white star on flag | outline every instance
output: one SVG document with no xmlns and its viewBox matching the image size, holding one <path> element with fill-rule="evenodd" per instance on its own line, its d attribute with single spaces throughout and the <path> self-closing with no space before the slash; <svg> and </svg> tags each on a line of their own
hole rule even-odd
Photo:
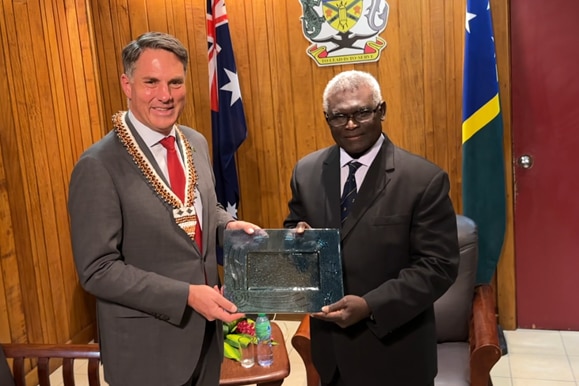
<svg viewBox="0 0 579 386">
<path fill-rule="evenodd" d="M 228 202 L 227 205 L 226 211 L 233 217 L 237 219 L 237 204 L 232 204 Z"/>
<path fill-rule="evenodd" d="M 241 99 L 241 95 L 240 88 L 238 80 L 238 75 L 235 73 L 227 69 L 224 69 L 230 81 L 230 82 L 224 85 L 221 89 L 222 90 L 228 91 L 232 93 L 231 98 L 230 106 L 232 106 L 237 100 Z"/>
<path fill-rule="evenodd" d="M 470 26 L 469 24 L 470 20 L 474 19 L 477 15 L 475 14 L 469 13 L 467 10 L 466 17 L 466 24 L 465 26 L 468 33 L 470 33 Z"/>
</svg>

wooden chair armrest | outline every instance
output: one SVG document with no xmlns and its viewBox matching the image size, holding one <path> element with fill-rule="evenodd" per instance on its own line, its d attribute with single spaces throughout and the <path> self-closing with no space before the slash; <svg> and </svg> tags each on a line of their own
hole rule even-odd
<svg viewBox="0 0 579 386">
<path fill-rule="evenodd" d="M 312 361 L 311 350 L 310 327 L 310 317 L 306 313 L 291 340 L 292 345 L 301 357 L 304 363 L 306 371 L 307 383 L 308 386 L 318 386 L 320 383 L 320 379 L 316 369 L 315 368 Z"/>
<path fill-rule="evenodd" d="M 40 385 L 50 385 L 49 377 L 51 372 L 51 358 L 62 363 L 62 370 L 64 385 L 74 385 L 74 360 L 79 359 L 88 359 L 88 378 L 90 386 L 100 386 L 100 380 L 99 368 L 100 358 L 100 352 L 98 344 L 27 344 L 9 343 L 0 345 L 5 354 L 6 358 L 12 358 L 13 362 L 12 367 L 14 379 L 16 386 L 26 386 L 26 379 L 25 360 L 30 359 L 38 360 L 37 366 L 38 370 L 38 377 Z"/>
<path fill-rule="evenodd" d="M 498 336 L 493 289 L 490 285 L 478 285 L 475 290 L 469 336 L 470 348 L 470 370 L 471 386 L 486 386 L 491 385 L 490 380 L 490 369 L 497 363 L 501 356 L 501 352 L 498 340 Z"/>
</svg>

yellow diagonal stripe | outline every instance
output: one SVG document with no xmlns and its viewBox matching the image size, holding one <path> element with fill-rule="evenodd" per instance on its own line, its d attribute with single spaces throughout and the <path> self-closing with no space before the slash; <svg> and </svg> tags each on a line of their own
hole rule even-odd
<svg viewBox="0 0 579 386">
<path fill-rule="evenodd" d="M 494 97 L 471 116 L 463 122 L 462 129 L 462 142 L 463 144 L 498 115 L 500 111 L 500 106 L 498 92 Z"/>
</svg>

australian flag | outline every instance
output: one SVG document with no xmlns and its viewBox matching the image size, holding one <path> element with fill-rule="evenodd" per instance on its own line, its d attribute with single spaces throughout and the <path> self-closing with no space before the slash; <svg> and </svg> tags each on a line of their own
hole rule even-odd
<svg viewBox="0 0 579 386">
<path fill-rule="evenodd" d="M 239 200 L 239 187 L 235 159 L 235 152 L 246 138 L 247 132 L 245 116 L 229 30 L 227 13 L 224 0 L 207 0 L 207 32 L 212 121 L 213 165 L 216 182 L 216 191 L 218 200 L 230 214 L 237 218 L 237 212 Z"/>
</svg>

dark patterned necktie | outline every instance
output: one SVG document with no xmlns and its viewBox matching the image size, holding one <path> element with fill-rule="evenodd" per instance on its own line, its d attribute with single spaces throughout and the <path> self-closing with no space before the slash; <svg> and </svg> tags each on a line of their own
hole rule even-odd
<svg viewBox="0 0 579 386">
<path fill-rule="evenodd" d="M 348 165 L 349 169 L 349 173 L 346 181 L 344 187 L 341 199 L 341 223 L 343 224 L 346 219 L 353 204 L 356 198 L 357 192 L 357 186 L 356 181 L 355 174 L 357 170 L 362 164 L 356 161 L 351 161 Z"/>
</svg>

